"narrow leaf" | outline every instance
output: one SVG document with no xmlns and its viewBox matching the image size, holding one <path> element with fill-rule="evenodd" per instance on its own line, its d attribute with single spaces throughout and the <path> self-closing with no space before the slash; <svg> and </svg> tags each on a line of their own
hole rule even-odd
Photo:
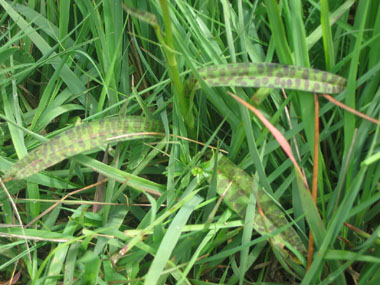
<svg viewBox="0 0 380 285">
<path fill-rule="evenodd" d="M 325 94 L 322 96 L 324 97 L 331 102 L 336 105 L 340 107 L 353 114 L 362 118 L 375 124 L 380 125 L 380 121 L 377 120 L 360 112 L 355 109 L 348 106 L 335 99 L 329 95 Z"/>
<path fill-rule="evenodd" d="M 158 23 L 156 16 L 154 14 L 128 6 L 123 3 L 122 4 L 123 8 L 126 12 L 135 17 L 147 23 L 153 27 L 156 28 L 159 26 Z"/>
<path fill-rule="evenodd" d="M 119 117 L 107 118 L 87 123 L 82 124 L 64 132 L 31 152 L 13 165 L 5 174 L 4 179 L 24 179 L 61 161 L 67 158 L 105 144 L 111 142 L 147 137 L 156 134 L 153 132 L 158 132 L 161 128 L 158 122 L 141 117 L 131 117 Z"/>
<path fill-rule="evenodd" d="M 246 107 L 253 112 L 268 129 L 280 145 L 293 164 L 295 168 L 298 172 L 302 174 L 301 170 L 294 156 L 290 145 L 286 139 L 279 130 L 272 125 L 262 114 L 259 110 L 254 107 L 243 100 L 239 97 L 235 95 L 230 92 L 228 92 L 228 94 L 241 104 Z M 306 179 L 307 178 L 302 175 L 306 187 L 307 186 L 308 188 L 308 184 Z"/>
<path fill-rule="evenodd" d="M 278 88 L 291 89 L 317 93 L 324 93 L 328 94 L 335 93 L 340 93 L 346 87 L 346 79 L 337 75 L 320 70 L 302 67 L 271 63 L 238 63 L 234 64 L 226 64 L 210 66 L 197 70 L 205 82 L 212 86 L 258 87 L 269 88 Z"/>
<path fill-rule="evenodd" d="M 199 203 L 203 200 L 200 196 L 195 196 L 185 204 L 179 211 L 174 218 L 165 235 L 160 245 L 156 255 L 150 267 L 145 280 L 144 284 L 161 284 L 158 281 L 164 269 L 167 264 L 172 253 L 178 241 L 181 236 L 182 230 L 189 218 L 191 214 Z"/>
</svg>

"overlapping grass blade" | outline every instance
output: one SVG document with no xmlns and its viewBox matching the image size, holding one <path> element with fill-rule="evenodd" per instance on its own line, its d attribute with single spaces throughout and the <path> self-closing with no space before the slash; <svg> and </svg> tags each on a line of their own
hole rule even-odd
<svg viewBox="0 0 380 285">
<path fill-rule="evenodd" d="M 190 129 L 190 131 L 194 131 L 194 118 L 189 100 L 186 97 L 184 91 L 184 84 L 180 77 L 176 55 L 175 51 L 173 31 L 172 30 L 172 24 L 168 4 L 166 0 L 162 0 L 160 3 L 165 29 L 165 34 L 163 35 L 160 27 L 157 23 L 157 19 L 155 15 L 148 12 L 141 11 L 133 8 L 128 7 L 124 4 L 123 7 L 127 12 L 141 20 L 145 21 L 152 26 L 160 43 L 163 47 L 163 51 L 168 68 L 168 72 L 174 86 L 172 93 L 176 96 L 176 100 L 178 100 L 178 107 L 186 123 Z"/>
<path fill-rule="evenodd" d="M 4 9 L 9 15 L 33 42 L 43 55 L 47 55 L 51 53 L 51 63 L 55 69 L 60 65 L 61 60 L 48 44 L 35 30 L 27 23 L 13 7 L 9 5 L 6 1 L 0 0 L 0 4 L 2 5 Z M 77 76 L 69 69 L 67 65 L 63 65 L 62 71 L 60 75 L 64 82 L 66 82 L 69 88 L 74 94 L 78 94 L 83 93 L 85 89 L 83 85 Z"/>
<path fill-rule="evenodd" d="M 232 284 L 259 283 L 346 284 L 355 279 L 358 284 L 379 284 L 378 264 L 379 245 L 368 240 L 378 236 L 379 230 L 373 231 L 379 211 L 378 183 L 380 175 L 378 143 L 380 127 L 358 118 L 352 120 L 340 106 L 320 98 L 320 144 L 317 205 L 315 206 L 304 180 L 312 175 L 314 139 L 316 135 L 313 96 L 316 84 L 321 84 L 320 93 L 341 92 L 334 98 L 371 117 L 379 119 L 379 47 L 380 15 L 377 1 L 340 0 L 336 1 L 269 0 L 257 1 L 149 1 L 43 1 L 49 5 L 40 5 L 39 1 L 0 1 L 1 44 L 0 51 L 1 111 L 3 138 L 0 142 L 0 169 L 2 175 L 10 169 L 20 179 L 25 166 L 14 161 L 73 126 L 76 117 L 96 119 L 121 113 L 144 115 L 149 118 L 159 115 L 173 139 L 164 139 L 156 146 L 140 143 L 122 143 L 109 149 L 110 163 L 99 161 L 99 147 L 70 157 L 69 163 L 61 163 L 22 180 L 12 180 L 6 183 L 7 193 L 0 191 L 3 216 L 1 269 L 2 279 L 37 284 L 72 283 L 79 279 L 89 283 L 127 282 L 132 283 L 197 283 Z M 241 162 L 235 177 L 229 169 L 220 171 L 218 182 L 217 159 L 202 163 L 206 158 L 195 144 L 176 140 L 190 135 L 195 140 L 217 145 L 228 152 L 228 160 Z M 225 94 L 227 89 L 213 86 L 225 86 L 245 101 L 255 93 L 257 110 L 289 143 L 284 152 L 294 151 L 295 170 L 276 139 L 247 109 Z M 315 252 L 311 266 L 305 271 L 304 255 L 287 239 L 287 229 L 298 234 L 306 247 L 308 230 L 312 231 L 315 242 Z M 98 213 L 91 213 L 87 205 L 100 203 L 89 186 L 94 185 L 97 177 L 94 172 L 107 176 L 104 205 Z M 347 88 L 343 79 L 327 81 L 333 75 L 321 72 L 314 84 L 306 72 L 310 66 L 347 77 Z M 149 129 L 109 137 L 111 141 L 148 136 Z M 231 185 L 224 198 L 217 199 L 217 187 L 221 180 Z M 239 210 L 241 218 L 231 222 L 232 209 L 220 210 L 222 201 Z M 212 187 L 208 190 L 198 169 L 213 173 Z M 198 192 L 207 200 L 190 209 L 188 201 Z M 216 76 L 207 74 L 209 66 L 235 63 L 227 66 Z M 194 131 L 183 119 L 188 112 L 194 115 Z M 54 199 L 60 203 L 50 213 L 44 211 Z M 284 70 L 296 68 L 297 76 L 284 75 Z M 28 240 L 32 256 L 29 261 L 24 239 Z M 243 70 L 239 62 L 255 68 L 253 72 Z M 9 194 L 17 197 L 12 208 Z M 270 75 L 267 70 L 275 66 L 279 68 Z M 285 213 L 281 205 L 290 212 L 294 222 Z M 184 80 L 191 72 L 196 80 Z M 71 201 L 64 205 L 62 197 L 70 197 Z M 184 101 L 179 97 L 184 82 Z M 122 3 L 134 8 L 122 10 Z M 148 155 L 139 146 L 152 150 Z M 358 130 L 350 142 L 353 128 Z M 108 143 L 104 136 L 98 144 Z M 82 192 L 70 191 L 77 188 L 86 189 Z M 30 163 L 38 164 L 36 155 Z M 20 220 L 14 220 L 15 213 L 19 213 Z M 48 132 L 47 138 L 41 136 L 41 132 Z M 253 231 L 256 227 L 261 227 L 264 231 Z M 284 223 L 274 220 L 278 215 Z M 23 234 L 21 225 L 27 225 Z M 230 192 L 239 194 L 229 197 Z"/>
<path fill-rule="evenodd" d="M 14 164 L 5 174 L 4 179 L 24 179 L 69 157 L 108 143 L 113 142 L 138 138 L 143 138 L 149 136 L 149 133 L 161 131 L 161 125 L 156 121 L 140 117 L 128 116 L 130 117 L 118 118 L 120 117 L 107 118 L 88 123 L 84 123 L 69 130 L 55 137 L 50 141 L 42 145 Z"/>
<path fill-rule="evenodd" d="M 197 205 L 203 200 L 200 196 L 194 196 L 182 207 L 176 215 L 168 229 L 158 249 L 157 254 L 154 259 L 152 263 L 146 276 L 145 283 L 143 284 L 158 284 L 158 281 L 171 255 L 173 250 L 179 239 L 181 234 L 181 230 L 185 225 L 191 214 L 194 210 Z"/>
</svg>

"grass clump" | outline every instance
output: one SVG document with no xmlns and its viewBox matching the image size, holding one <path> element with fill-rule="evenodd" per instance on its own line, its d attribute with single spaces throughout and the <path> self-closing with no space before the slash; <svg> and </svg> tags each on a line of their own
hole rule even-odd
<svg viewBox="0 0 380 285">
<path fill-rule="evenodd" d="M 379 231 L 377 219 L 379 212 L 379 127 L 380 12 L 376 1 L 341 0 L 337 1 L 215 1 L 11 1 L 0 0 L 0 93 L 0 169 L 2 173 L 0 247 L 0 280 L 36 284 L 108 284 L 112 283 L 151 284 L 258 284 L 266 282 L 312 284 L 376 284 L 380 278 L 378 271 Z M 344 104 L 337 106 L 325 92 Z M 356 110 L 361 117 L 354 115 L 348 108 Z"/>
</svg>

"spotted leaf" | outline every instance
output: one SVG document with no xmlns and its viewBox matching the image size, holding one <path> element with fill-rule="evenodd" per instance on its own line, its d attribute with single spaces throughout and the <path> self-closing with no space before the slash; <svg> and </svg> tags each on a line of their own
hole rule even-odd
<svg viewBox="0 0 380 285">
<path fill-rule="evenodd" d="M 5 174 L 4 179 L 24 179 L 45 169 L 67 158 L 105 144 L 111 142 L 148 137 L 153 133 L 161 130 L 160 124 L 156 121 L 140 117 L 131 117 L 119 117 L 107 118 L 87 123 L 83 123 L 75 127 L 64 132 L 38 147 L 13 165 Z"/>
<path fill-rule="evenodd" d="M 254 229 L 262 235 L 270 234 L 279 229 L 288 225 L 289 223 L 284 213 L 268 194 L 260 188 L 254 187 L 254 180 L 244 171 L 234 164 L 227 158 L 220 154 L 218 157 L 217 170 L 217 191 L 219 195 L 224 195 L 223 200 L 226 204 L 243 218 L 244 218 L 249 200 L 250 193 L 256 189 L 255 194 L 258 205 L 263 212 L 256 211 L 254 222 Z M 290 245 L 302 255 L 306 256 L 306 250 L 298 234 L 292 227 L 288 227 L 272 238 L 272 244 L 283 253 L 289 257 L 288 251 L 285 248 L 288 243 Z"/>
<path fill-rule="evenodd" d="M 198 72 L 205 82 L 212 86 L 256 87 L 292 89 L 310 92 L 330 94 L 335 93 L 339 93 L 346 87 L 346 79 L 337 75 L 323 71 L 298 66 L 294 66 L 271 63 L 236 63 L 234 64 L 214 65 L 199 69 Z"/>
</svg>

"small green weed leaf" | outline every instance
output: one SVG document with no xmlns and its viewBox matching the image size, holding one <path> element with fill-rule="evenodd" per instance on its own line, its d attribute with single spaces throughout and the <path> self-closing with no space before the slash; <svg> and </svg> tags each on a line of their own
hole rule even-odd
<svg viewBox="0 0 380 285">
<path fill-rule="evenodd" d="M 0 51 L 0 64 L 2 64 L 7 60 L 8 60 L 11 55 L 15 53 L 18 49 L 17 47 L 11 47 Z"/>
<path fill-rule="evenodd" d="M 14 59 L 14 63 L 17 64 L 21 65 L 24 64 L 31 64 L 35 62 L 35 60 L 31 53 L 27 51 L 20 49 L 18 49 L 13 55 Z"/>
<path fill-rule="evenodd" d="M 108 143 L 139 138 L 149 137 L 152 132 L 159 132 L 161 128 L 160 124 L 156 121 L 141 117 L 128 116 L 130 117 L 119 117 L 107 118 L 96 121 L 81 124 L 71 129 L 66 131 L 34 150 L 29 154 L 14 164 L 5 174 L 4 179 L 24 179 L 65 159 L 72 156 Z"/>
<path fill-rule="evenodd" d="M 83 276 L 81 276 L 84 284 L 95 284 L 97 283 L 97 279 L 100 274 L 101 262 L 99 255 L 91 251 L 86 251 L 84 255 L 79 261 L 83 264 L 84 270 Z"/>
<path fill-rule="evenodd" d="M 205 82 L 212 86 L 258 87 L 271 88 L 278 88 L 291 89 L 317 93 L 324 93 L 328 94 L 335 93 L 339 93 L 346 87 L 346 79 L 337 75 L 323 71 L 298 66 L 294 66 L 271 63 L 236 63 L 234 64 L 226 64 L 209 66 L 198 70 L 199 74 Z"/>
<path fill-rule="evenodd" d="M 250 193 L 256 188 L 253 187 L 254 179 L 224 156 L 220 154 L 218 158 L 217 193 L 224 196 L 223 201 L 232 209 L 244 218 L 249 200 Z M 256 211 L 254 226 L 256 231 L 263 235 L 268 235 L 281 228 L 286 227 L 289 223 L 284 213 L 266 192 L 260 188 L 255 192 L 257 204 L 265 215 L 260 215 L 260 211 Z M 272 244 L 282 252 L 285 256 L 289 256 L 288 252 L 285 248 L 290 246 L 297 250 L 302 256 L 306 256 L 306 251 L 304 245 L 295 230 L 291 227 L 288 227 L 272 238 Z"/>
</svg>

